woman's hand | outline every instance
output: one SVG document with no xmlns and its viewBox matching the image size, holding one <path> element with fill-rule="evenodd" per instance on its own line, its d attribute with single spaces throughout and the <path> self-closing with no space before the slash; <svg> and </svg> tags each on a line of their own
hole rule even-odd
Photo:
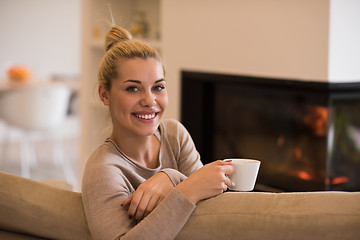
<svg viewBox="0 0 360 240">
<path fill-rule="evenodd" d="M 147 216 L 165 197 L 174 186 L 171 181 L 167 174 L 163 172 L 159 172 L 141 184 L 139 186 L 136 191 L 129 196 L 124 202 L 121 206 L 125 207 L 129 206 L 128 215 L 129 213 L 129 218 L 135 217 L 136 220 L 140 220 Z"/>
<path fill-rule="evenodd" d="M 233 174 L 235 170 L 231 165 L 231 161 L 224 161 L 218 160 L 204 166 L 192 174 L 185 180 L 176 186 L 191 202 L 195 204 L 200 200 L 216 196 L 226 191 L 227 187 L 231 186 L 231 182 L 227 175 Z"/>
</svg>

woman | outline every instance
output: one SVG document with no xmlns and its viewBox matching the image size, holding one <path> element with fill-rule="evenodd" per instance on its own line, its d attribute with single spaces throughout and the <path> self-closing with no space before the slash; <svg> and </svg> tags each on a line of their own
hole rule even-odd
<svg viewBox="0 0 360 240">
<path fill-rule="evenodd" d="M 202 166 L 199 155 L 188 132 L 180 123 L 174 120 L 163 120 L 164 115 L 168 102 L 164 69 L 157 51 L 149 46 L 139 41 L 133 40 L 129 32 L 120 27 L 114 26 L 106 37 L 106 52 L 100 65 L 98 74 L 99 82 L 98 92 L 101 100 L 109 109 L 113 125 L 112 133 L 106 141 L 92 154 L 87 163 L 84 174 L 82 191 L 84 208 L 93 239 L 173 239 L 182 228 L 195 208 L 198 201 L 221 194 L 231 183 L 228 177 L 234 171 L 229 162 L 218 161 Z"/>
</svg>

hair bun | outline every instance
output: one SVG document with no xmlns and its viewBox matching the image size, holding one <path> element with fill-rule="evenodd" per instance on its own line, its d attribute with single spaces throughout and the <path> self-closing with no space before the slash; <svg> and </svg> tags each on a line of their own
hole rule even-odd
<svg viewBox="0 0 360 240">
<path fill-rule="evenodd" d="M 105 50 L 107 51 L 113 46 L 117 43 L 123 41 L 130 40 L 132 39 L 132 35 L 125 29 L 119 26 L 113 26 L 106 36 L 105 41 Z"/>
</svg>

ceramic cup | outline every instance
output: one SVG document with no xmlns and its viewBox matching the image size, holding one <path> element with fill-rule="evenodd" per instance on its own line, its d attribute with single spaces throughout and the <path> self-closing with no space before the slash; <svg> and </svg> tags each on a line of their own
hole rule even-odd
<svg viewBox="0 0 360 240">
<path fill-rule="evenodd" d="M 230 190 L 235 191 L 252 191 L 254 188 L 259 169 L 261 161 L 250 159 L 242 159 L 234 158 L 232 159 L 226 159 L 223 161 L 227 161 L 231 160 L 231 165 L 235 168 L 235 172 L 231 175 L 229 175 L 229 179 L 232 181 L 232 185 L 229 188 Z"/>
</svg>

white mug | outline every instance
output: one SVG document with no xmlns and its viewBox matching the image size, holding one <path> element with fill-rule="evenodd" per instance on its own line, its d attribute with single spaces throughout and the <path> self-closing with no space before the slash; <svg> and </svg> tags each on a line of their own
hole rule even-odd
<svg viewBox="0 0 360 240">
<path fill-rule="evenodd" d="M 233 174 L 228 176 L 232 183 L 232 184 L 229 188 L 230 190 L 237 191 L 252 191 L 254 188 L 259 169 L 261 161 L 251 159 L 247 159 L 231 158 L 233 159 L 226 159 L 223 161 L 229 161 L 231 160 L 231 165 L 235 168 L 235 172 Z"/>
</svg>

